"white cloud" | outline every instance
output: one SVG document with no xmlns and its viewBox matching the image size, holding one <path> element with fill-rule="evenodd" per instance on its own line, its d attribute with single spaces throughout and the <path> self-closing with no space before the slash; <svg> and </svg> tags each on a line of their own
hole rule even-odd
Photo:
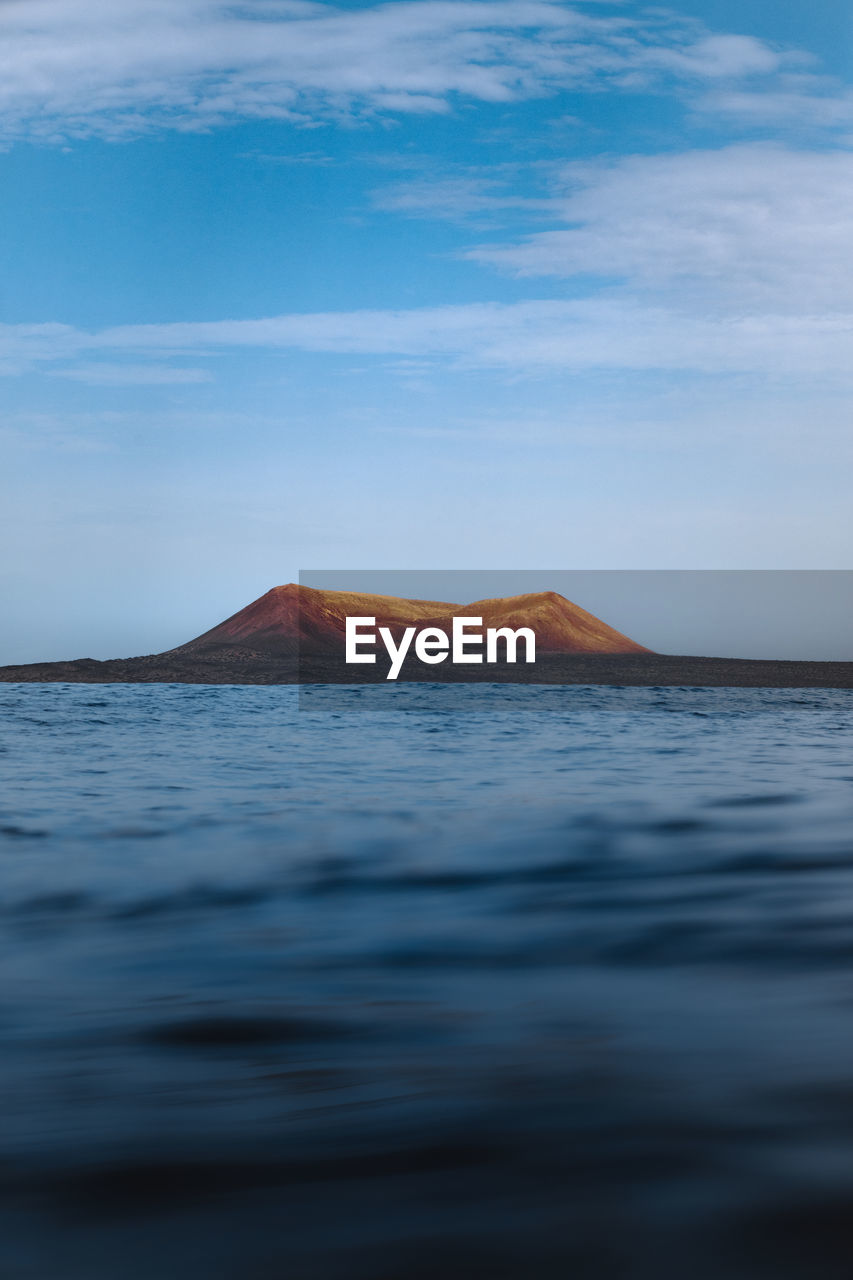
<svg viewBox="0 0 853 1280">
<path fill-rule="evenodd" d="M 264 319 L 116 327 L 93 333 L 53 325 L 48 336 L 29 327 L 8 326 L 0 332 L 0 363 L 8 357 L 11 372 L 37 368 L 73 376 L 78 362 L 97 352 L 101 360 L 151 357 L 156 366 L 166 356 L 242 351 L 295 351 L 350 355 L 439 359 L 459 367 L 558 372 L 603 369 L 799 374 L 840 373 L 853 368 L 853 312 L 822 316 L 771 313 L 713 318 L 611 297 L 567 301 L 542 300 L 505 304 L 472 304 L 393 311 L 362 311 L 283 315 Z"/>
<path fill-rule="evenodd" d="M 405 0 L 353 9 L 302 0 L 256 0 L 238 5 L 226 0 L 5 0 L 0 6 L 0 138 L 37 137 L 52 140 L 93 134 L 118 138 L 159 126 L 201 130 L 223 122 L 254 117 L 303 121 L 349 112 L 431 112 L 447 110 L 456 96 L 499 103 L 602 82 L 630 88 L 677 78 L 702 83 L 770 75 L 786 61 L 768 45 L 752 37 L 710 34 L 700 24 L 657 9 L 633 16 L 612 7 L 580 8 L 553 0 Z"/>
<path fill-rule="evenodd" d="M 356 310 L 202 322 L 118 326 L 93 333 L 58 324 L 0 326 L 0 371 L 9 375 L 35 369 L 92 383 L 191 383 L 208 376 L 195 362 L 230 351 L 305 352 L 368 356 L 524 372 L 616 369 L 843 376 L 853 365 L 853 272 L 849 257 L 849 210 L 853 204 L 853 155 L 842 151 L 814 153 L 758 144 L 711 151 L 572 164 L 560 174 L 564 193 L 553 198 L 564 226 L 503 245 L 478 247 L 469 256 L 521 275 L 592 277 L 596 295 L 568 300 L 548 298 L 511 303 L 478 303 L 395 310 Z M 478 210 L 497 196 L 476 185 L 454 189 L 456 198 Z"/>
<path fill-rule="evenodd" d="M 810 314 L 853 311 L 850 210 L 853 205 L 853 154 L 845 151 L 809 152 L 768 145 L 744 145 L 713 151 L 623 158 L 613 163 L 569 164 L 561 175 L 569 193 L 552 206 L 563 227 L 529 235 L 515 243 L 475 247 L 466 256 L 521 276 L 598 276 L 626 287 L 632 295 L 687 311 Z"/>
<path fill-rule="evenodd" d="M 696 109 L 728 122 L 732 120 L 753 126 L 787 127 L 799 132 L 853 130 L 853 91 L 810 79 L 808 86 L 803 84 L 798 79 L 794 84 L 785 80 L 760 92 L 749 89 L 730 88 L 718 89 L 700 96 L 693 104 Z"/>
<path fill-rule="evenodd" d="M 208 370 L 160 364 L 135 364 L 92 362 L 65 368 L 50 370 L 53 376 L 63 377 L 95 386 L 171 385 L 194 384 L 211 381 L 212 375 Z"/>
<path fill-rule="evenodd" d="M 515 210 L 553 212 L 553 200 L 549 198 L 538 200 L 528 195 L 517 195 L 504 187 L 505 176 L 518 176 L 514 170 L 512 175 L 482 175 L 475 172 L 452 174 L 442 178 L 421 177 L 387 185 L 374 192 L 374 204 L 381 209 L 427 217 L 463 221 L 485 215 L 491 216 L 500 211 Z M 529 183 L 531 174 L 528 165 L 525 176 Z"/>
<path fill-rule="evenodd" d="M 778 70 L 791 56 L 784 59 L 766 43 L 752 36 L 734 35 L 708 35 L 683 48 L 670 48 L 662 47 L 649 51 L 648 60 L 650 65 L 656 65 L 678 74 L 712 80 L 737 78 L 743 76 L 770 74 Z"/>
</svg>

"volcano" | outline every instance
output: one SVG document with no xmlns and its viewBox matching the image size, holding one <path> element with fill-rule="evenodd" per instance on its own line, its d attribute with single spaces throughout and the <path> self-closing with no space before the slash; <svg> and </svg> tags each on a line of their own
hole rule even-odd
<svg viewBox="0 0 853 1280">
<path fill-rule="evenodd" d="M 353 667 L 345 662 L 346 617 L 374 618 L 374 628 L 388 627 L 398 641 L 405 627 L 434 627 L 451 634 L 453 617 L 481 618 L 483 628 L 533 629 L 536 637 L 536 661 L 463 666 L 447 662 L 439 668 L 406 659 L 401 672 L 403 680 L 572 685 L 785 688 L 853 688 L 853 662 L 774 661 L 661 654 L 647 649 L 556 592 L 545 591 L 504 598 L 481 599 L 468 604 L 361 593 L 320 590 L 291 583 L 275 587 L 237 613 L 196 638 L 168 652 L 102 660 L 88 658 L 0 667 L 0 682 L 24 682 L 243 685 L 317 685 L 386 682 L 388 662 Z"/>
<path fill-rule="evenodd" d="M 364 593 L 321 590 L 291 583 L 272 589 L 217 626 L 170 652 L 177 655 L 252 654 L 283 657 L 323 655 L 343 652 L 346 616 L 374 617 L 377 627 L 386 626 L 397 636 L 406 626 L 450 628 L 453 616 L 482 617 L 484 627 L 530 627 L 536 635 L 537 651 L 570 654 L 619 654 L 651 652 L 556 592 L 548 591 L 503 598 L 482 599 L 466 605 Z"/>
</svg>

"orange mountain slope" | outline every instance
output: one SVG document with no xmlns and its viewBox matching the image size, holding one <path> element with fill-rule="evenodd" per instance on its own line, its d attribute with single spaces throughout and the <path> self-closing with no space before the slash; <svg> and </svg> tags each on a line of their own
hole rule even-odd
<svg viewBox="0 0 853 1280">
<path fill-rule="evenodd" d="M 290 583 L 272 589 L 237 613 L 209 631 L 173 651 L 177 653 L 199 653 L 205 650 L 241 647 L 265 653 L 291 655 L 300 650 L 326 650 L 343 648 L 346 616 L 371 616 L 377 618 L 377 626 L 407 625 L 438 613 L 445 615 L 458 607 L 446 602 L 412 600 L 372 594 L 320 590 Z"/>
<path fill-rule="evenodd" d="M 650 652 L 645 647 L 635 642 L 558 593 L 549 591 L 504 598 L 486 599 L 474 602 L 455 612 L 483 618 L 483 627 L 530 627 L 536 635 L 537 651 L 569 653 L 613 653 Z"/>
<path fill-rule="evenodd" d="M 484 627 L 530 627 L 536 634 L 537 651 L 567 653 L 640 653 L 649 651 L 556 592 L 540 592 L 505 598 L 485 599 L 466 605 L 361 593 L 319 590 L 292 583 L 274 588 L 211 630 L 172 651 L 181 655 L 233 649 L 286 656 L 314 652 L 343 652 L 346 616 L 374 616 L 377 626 L 388 626 L 395 634 L 408 625 L 440 627 L 449 632 L 455 615 L 482 617 Z"/>
</svg>

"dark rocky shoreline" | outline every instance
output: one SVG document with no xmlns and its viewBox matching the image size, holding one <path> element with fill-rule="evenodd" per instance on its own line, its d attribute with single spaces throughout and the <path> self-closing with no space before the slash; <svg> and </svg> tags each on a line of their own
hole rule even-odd
<svg viewBox="0 0 853 1280">
<path fill-rule="evenodd" d="M 420 682 L 560 684 L 701 687 L 853 688 L 853 662 L 824 662 L 714 658 L 637 653 L 618 655 L 548 654 L 541 655 L 533 667 L 527 665 L 426 669 L 419 662 L 405 663 L 399 680 Z M 386 683 L 386 664 L 380 662 L 374 667 L 351 667 L 335 657 L 276 657 L 260 652 L 230 650 L 202 655 L 171 653 L 102 661 L 90 659 L 0 667 L 0 682 L 121 683 L 174 683 L 234 685 Z"/>
</svg>

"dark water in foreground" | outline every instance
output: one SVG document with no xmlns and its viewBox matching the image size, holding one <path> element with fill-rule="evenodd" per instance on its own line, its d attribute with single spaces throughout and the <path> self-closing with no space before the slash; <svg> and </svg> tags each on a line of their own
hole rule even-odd
<svg viewBox="0 0 853 1280">
<path fill-rule="evenodd" d="M 389 1280 L 432 1277 L 851 1277 L 853 1261 L 853 691 L 495 687 L 397 688 L 334 689 L 332 703 L 298 712 L 294 689 L 273 687 L 0 685 L 0 1034 L 0 1274 L 4 1280 Z"/>
</svg>

